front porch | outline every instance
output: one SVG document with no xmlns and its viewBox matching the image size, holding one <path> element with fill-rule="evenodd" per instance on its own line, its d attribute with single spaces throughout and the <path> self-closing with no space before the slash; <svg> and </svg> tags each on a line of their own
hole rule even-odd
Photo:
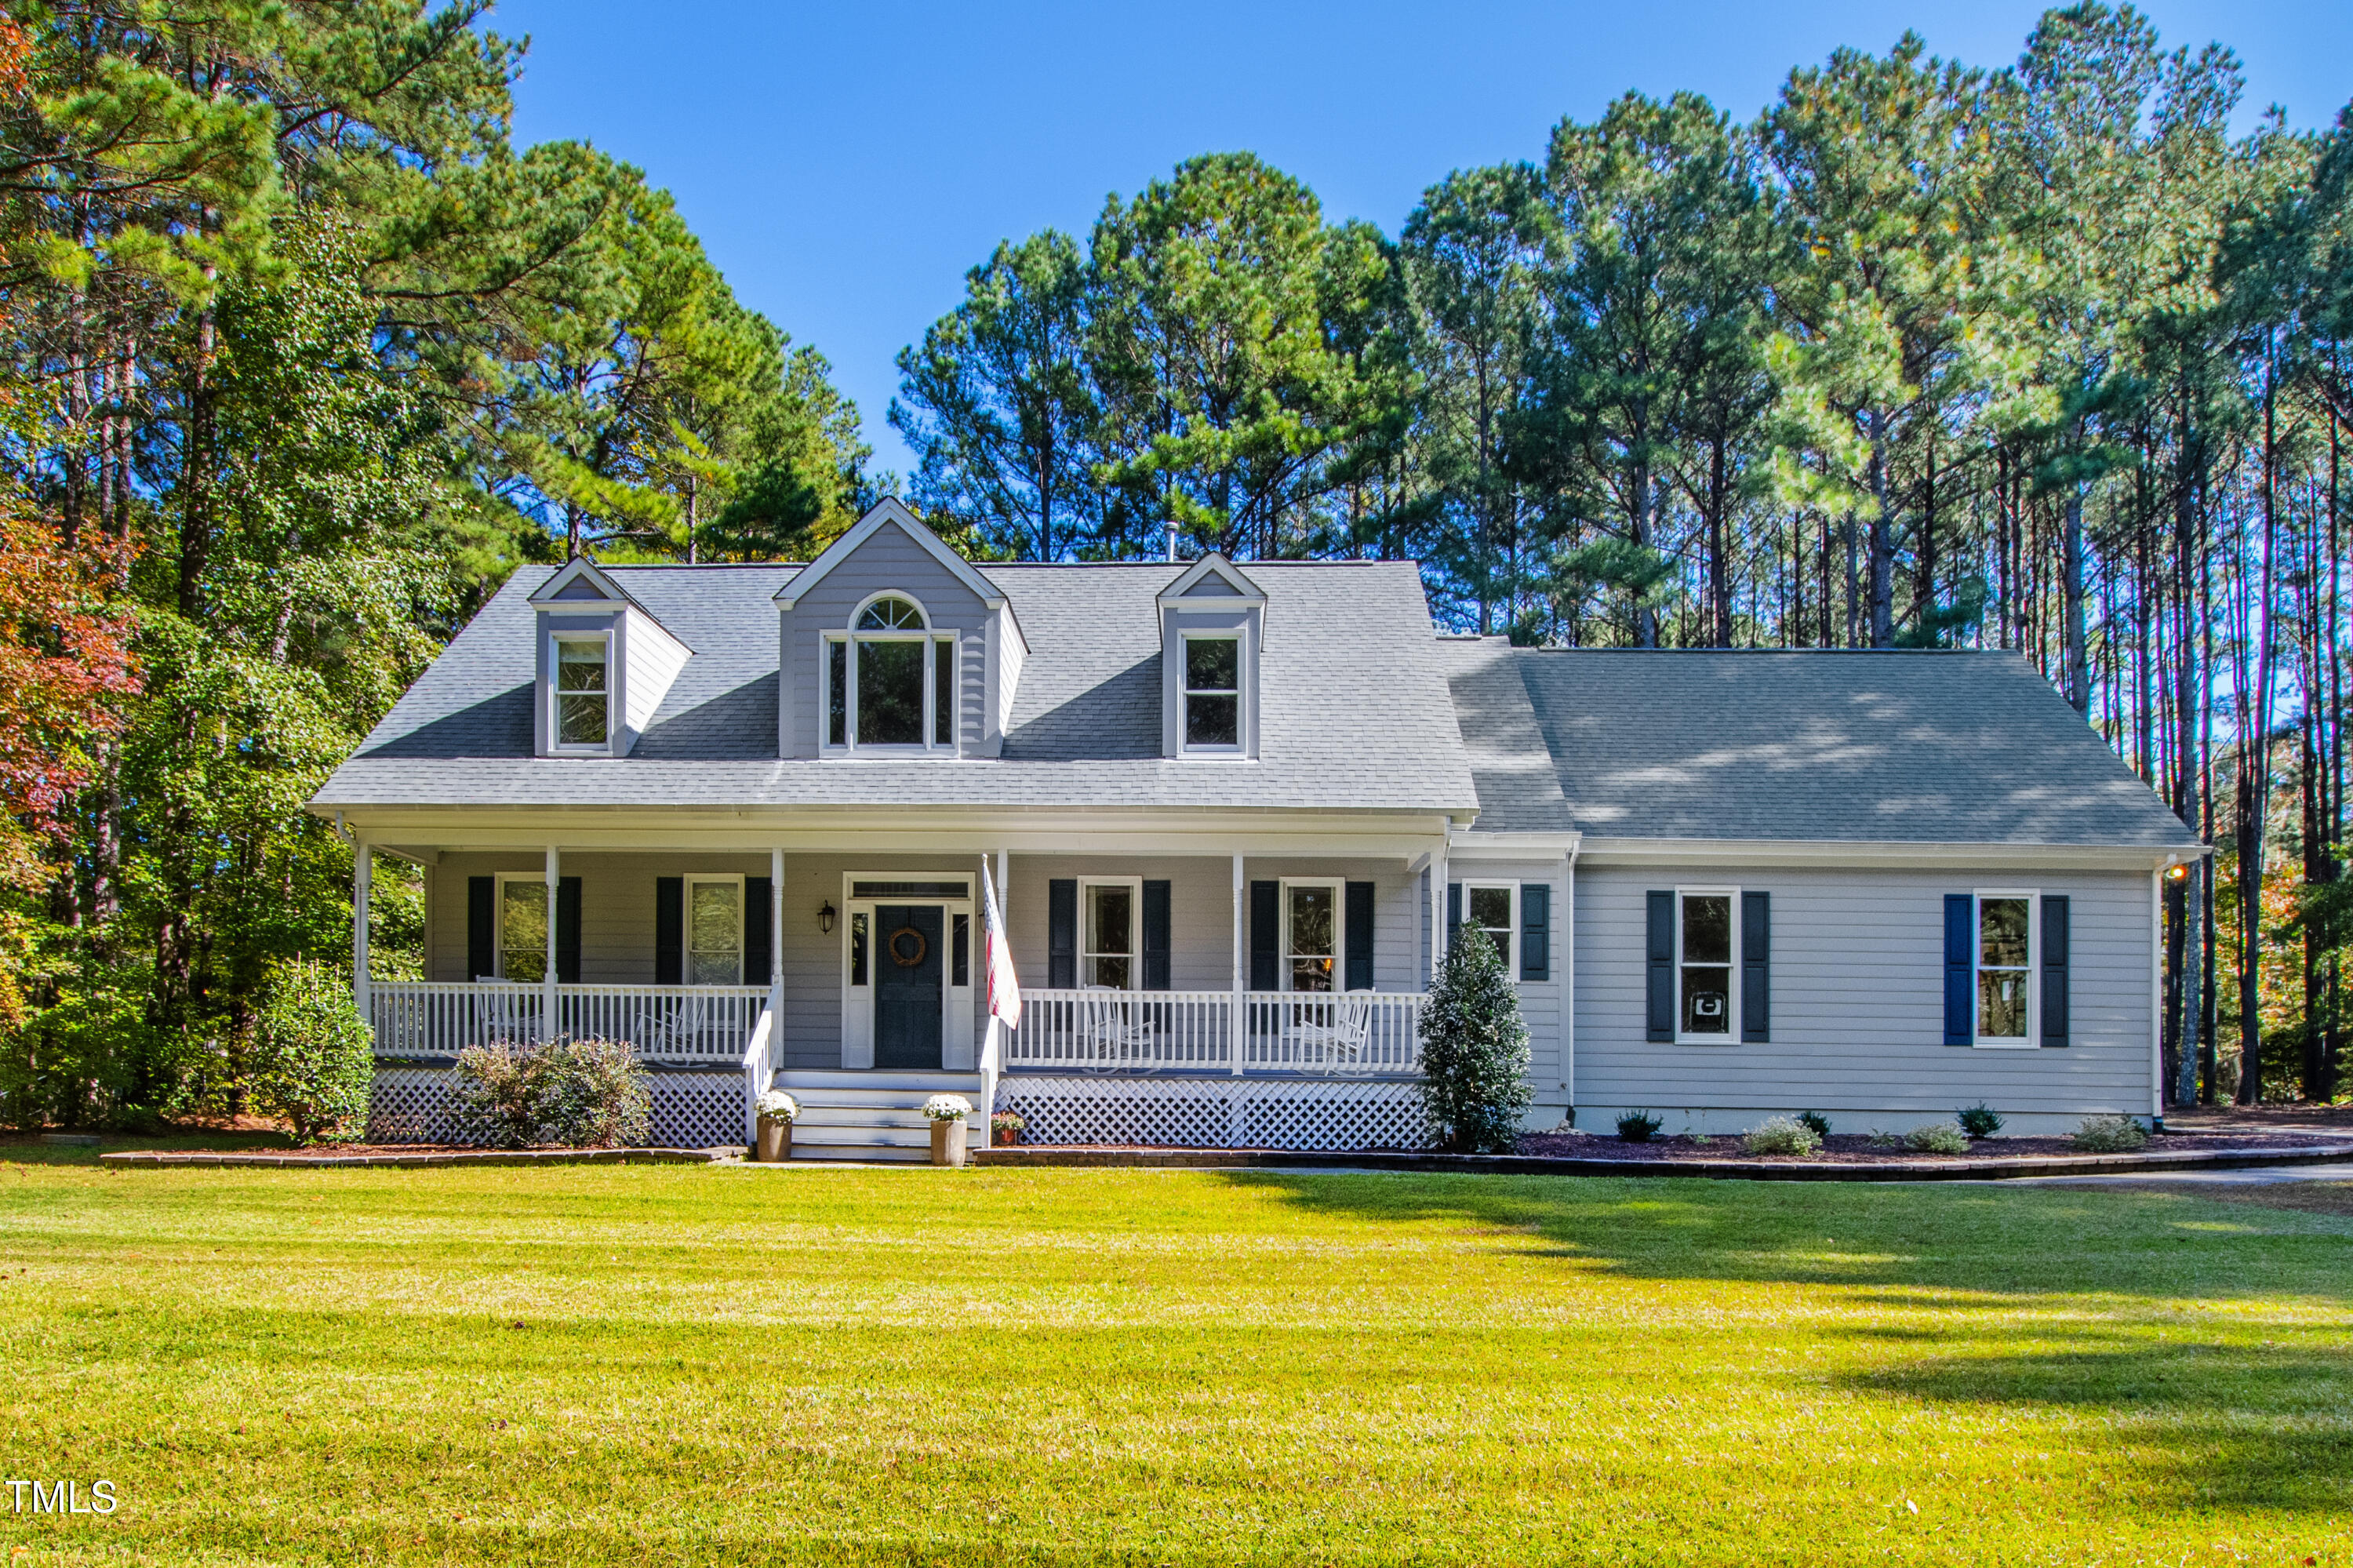
<svg viewBox="0 0 2353 1568">
<path fill-rule="evenodd" d="M 995 854 L 987 857 L 1025 1005 L 1017 1027 L 990 1016 L 981 856 L 826 850 L 517 849 L 394 850 L 425 864 L 425 979 L 361 980 L 361 1006 L 375 1033 L 385 1123 L 448 1131 L 436 1086 L 466 1046 L 572 1035 L 623 1041 L 654 1075 L 660 1141 L 748 1141 L 751 1100 L 771 1086 L 795 1094 L 812 1113 L 803 1132 L 874 1150 L 911 1143 L 922 1092 L 956 1091 L 976 1104 L 970 1136 L 983 1142 L 991 1108 L 1022 1114 L 1032 1139 L 1335 1148 L 1419 1142 L 1419 1028 L 1436 916 L 1430 867 L 1438 855 Z M 693 1102 L 691 1129 L 659 1108 Z"/>
</svg>

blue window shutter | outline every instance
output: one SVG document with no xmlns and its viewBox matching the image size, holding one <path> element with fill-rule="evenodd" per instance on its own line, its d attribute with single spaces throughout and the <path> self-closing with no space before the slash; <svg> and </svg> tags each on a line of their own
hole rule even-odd
<svg viewBox="0 0 2353 1568">
<path fill-rule="evenodd" d="M 1078 885 L 1076 879 L 1050 879 L 1049 885 L 1049 988 L 1068 989 L 1077 986 Z"/>
<path fill-rule="evenodd" d="M 1552 888 L 1546 883 L 1523 883 L 1520 887 L 1521 924 L 1521 980 L 1540 981 L 1549 979 L 1549 895 Z"/>
<path fill-rule="evenodd" d="M 772 883 L 767 876 L 745 877 L 743 930 L 744 939 L 744 984 L 764 986 L 771 983 Z"/>
<path fill-rule="evenodd" d="M 496 877 L 492 876 L 471 876 L 468 882 L 467 961 L 469 980 L 491 978 L 495 971 Z"/>
<path fill-rule="evenodd" d="M 683 879 L 680 877 L 657 877 L 655 912 L 655 983 L 662 985 L 681 985 L 683 976 Z"/>
<path fill-rule="evenodd" d="M 559 878 L 557 899 L 557 965 L 559 984 L 580 984 L 582 923 L 582 882 L 578 876 L 563 876 Z"/>
<path fill-rule="evenodd" d="M 1945 901 L 1945 1045 L 1968 1046 L 1974 1044 L 1975 938 L 1975 899 L 1971 895 L 1947 895 Z"/>
<path fill-rule="evenodd" d="M 1675 895 L 1672 890 L 1652 890 L 1646 894 L 1646 1040 L 1655 1043 L 1672 1043 L 1675 1037 L 1675 977 L 1673 973 Z"/>
<path fill-rule="evenodd" d="M 1376 885 L 1369 882 L 1348 882 L 1345 890 L 1345 991 L 1369 990 L 1374 987 L 1374 933 Z"/>
<path fill-rule="evenodd" d="M 2070 1044 L 2069 992 L 2070 902 L 2067 895 L 2044 895 L 2042 900 L 2042 949 L 2041 1045 L 2061 1047 Z"/>
<path fill-rule="evenodd" d="M 1261 991 L 1272 991 L 1281 989 L 1280 883 L 1273 881 L 1253 881 L 1250 885 L 1250 990 Z"/>
<path fill-rule="evenodd" d="M 1454 946 L 1462 917 L 1462 888 L 1460 883 L 1449 883 L 1447 892 L 1447 945 L 1450 949 Z"/>
<path fill-rule="evenodd" d="M 1770 1000 L 1769 995 L 1770 906 L 1768 892 L 1752 891 L 1742 894 L 1742 1038 L 1745 1043 L 1769 1043 Z"/>
<path fill-rule="evenodd" d="M 1142 885 L 1142 927 L 1143 989 L 1163 991 L 1170 989 L 1172 931 L 1172 883 L 1167 880 L 1145 880 Z"/>
</svg>

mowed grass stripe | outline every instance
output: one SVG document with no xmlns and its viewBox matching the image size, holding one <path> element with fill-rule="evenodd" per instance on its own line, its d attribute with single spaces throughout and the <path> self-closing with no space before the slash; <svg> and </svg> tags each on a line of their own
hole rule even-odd
<svg viewBox="0 0 2353 1568">
<path fill-rule="evenodd" d="M 742 1171 L 722 1168 L 115 1172 L 54 1161 L 0 1166 L 0 1352 L 9 1368 L 0 1478 L 111 1478 L 124 1501 L 112 1519 L 0 1514 L 15 1562 L 1716 1563 L 2345 1560 L 2353 1552 L 2353 1221 L 2341 1213 L 2227 1203 L 2170 1192 L 1102 1171 Z"/>
</svg>

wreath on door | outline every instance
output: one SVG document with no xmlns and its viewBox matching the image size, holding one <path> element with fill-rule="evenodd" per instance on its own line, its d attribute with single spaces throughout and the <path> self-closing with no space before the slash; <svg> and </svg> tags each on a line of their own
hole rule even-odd
<svg viewBox="0 0 2353 1568">
<path fill-rule="evenodd" d="M 904 926 L 891 935 L 886 941 L 886 948 L 895 964 L 902 968 L 913 968 L 922 964 L 927 955 L 928 942 L 923 933 L 911 926 Z M 902 944 L 910 938 L 913 944 L 912 953 Z"/>
</svg>

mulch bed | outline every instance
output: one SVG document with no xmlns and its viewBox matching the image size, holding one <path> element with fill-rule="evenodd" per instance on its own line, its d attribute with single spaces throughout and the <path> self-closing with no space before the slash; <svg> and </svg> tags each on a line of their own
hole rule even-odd
<svg viewBox="0 0 2353 1568">
<path fill-rule="evenodd" d="M 1610 1136 L 1557 1132 L 1522 1135 L 1514 1150 L 1522 1155 L 1597 1160 L 1647 1161 L 1715 1161 L 1755 1160 L 1758 1163 L 1892 1165 L 2081 1155 L 2068 1136 L 1993 1138 L 1973 1141 L 1967 1154 L 1952 1155 L 1875 1147 L 1868 1134 L 1832 1134 L 1820 1152 L 1808 1157 L 1749 1157 L 1736 1135 L 1715 1136 L 1703 1141 L 1688 1137 L 1662 1137 L 1639 1144 Z M 2340 1137 L 2234 1127 L 2227 1130 L 2153 1134 L 2142 1153 L 2196 1154 L 2211 1150 L 2292 1151 L 2336 1146 L 2346 1141 Z"/>
</svg>

